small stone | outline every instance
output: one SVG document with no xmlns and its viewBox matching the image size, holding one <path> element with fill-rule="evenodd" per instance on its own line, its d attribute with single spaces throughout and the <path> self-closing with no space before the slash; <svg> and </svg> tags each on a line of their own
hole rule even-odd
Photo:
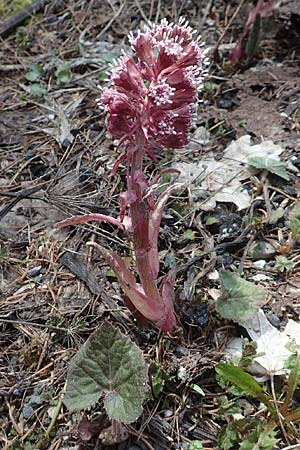
<svg viewBox="0 0 300 450">
<path fill-rule="evenodd" d="M 276 250 L 275 246 L 270 243 L 266 241 L 257 241 L 252 244 L 249 250 L 249 256 L 253 259 L 255 260 L 268 259 L 272 257 L 276 254 Z"/>
<path fill-rule="evenodd" d="M 253 267 L 257 269 L 261 270 L 265 267 L 266 263 L 266 261 L 262 259 L 260 260 L 256 260 L 258 261 L 253 262 Z"/>
<path fill-rule="evenodd" d="M 266 315 L 268 320 L 275 328 L 279 329 L 281 325 L 281 322 L 278 316 L 271 312 L 268 312 Z"/>
<path fill-rule="evenodd" d="M 172 410 L 170 409 L 168 409 L 163 412 L 165 413 L 163 413 L 165 418 L 168 418 L 173 416 L 174 414 Z"/>
<path fill-rule="evenodd" d="M 178 369 L 177 375 L 178 379 L 182 381 L 186 381 L 188 377 L 187 371 L 184 367 L 180 366 Z"/>
<path fill-rule="evenodd" d="M 254 413 L 254 409 L 255 410 L 252 404 L 247 400 L 242 398 L 243 399 L 239 399 L 238 402 L 239 406 L 242 411 L 244 417 L 246 417 Z"/>
<path fill-rule="evenodd" d="M 188 355 L 189 351 L 186 348 L 179 345 L 175 348 L 174 352 L 175 356 L 178 356 L 176 357 L 181 358 Z"/>
<path fill-rule="evenodd" d="M 34 277 L 40 274 L 40 272 L 42 268 L 42 266 L 41 265 L 33 267 L 29 270 L 28 271 L 28 276 L 33 277 Z"/>
<path fill-rule="evenodd" d="M 207 276 L 208 279 L 212 281 L 216 281 L 219 280 L 219 272 L 217 270 L 213 270 L 215 271 L 210 272 Z"/>
<path fill-rule="evenodd" d="M 272 278 L 264 274 L 257 274 L 251 277 L 253 281 L 260 282 L 258 281 L 263 281 L 272 280 Z"/>
<path fill-rule="evenodd" d="M 29 404 L 25 404 L 25 406 L 23 408 L 22 412 L 24 419 L 28 419 L 34 415 L 35 411 L 31 405 Z"/>
<path fill-rule="evenodd" d="M 223 109 L 231 109 L 233 106 L 233 101 L 231 99 L 227 98 L 220 98 L 219 100 L 218 98 L 217 104 L 218 108 Z"/>
</svg>

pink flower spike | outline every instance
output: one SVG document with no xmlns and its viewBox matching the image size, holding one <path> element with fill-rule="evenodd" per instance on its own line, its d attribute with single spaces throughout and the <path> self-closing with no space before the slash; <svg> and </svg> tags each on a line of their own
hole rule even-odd
<svg viewBox="0 0 300 450">
<path fill-rule="evenodd" d="M 195 32 L 184 19 L 180 19 L 178 24 L 170 23 L 164 18 L 160 23 L 145 27 L 143 31 L 130 35 L 130 41 L 133 52 L 132 56 L 124 54 L 116 63 L 111 72 L 111 86 L 103 90 L 101 100 L 108 114 L 107 127 L 111 134 L 118 139 L 118 146 L 124 146 L 124 153 L 115 164 L 114 171 L 126 157 L 126 174 L 127 190 L 120 195 L 120 224 L 125 225 L 133 245 L 137 272 L 141 286 L 136 283 L 135 278 L 125 265 L 121 257 L 111 251 L 98 247 L 101 253 L 114 271 L 129 303 L 135 307 L 143 316 L 157 325 L 165 332 L 172 330 L 176 324 L 174 309 L 174 293 L 175 271 L 171 271 L 165 278 L 159 289 L 158 284 L 159 265 L 158 238 L 163 209 L 171 193 L 181 185 L 169 186 L 155 203 L 155 182 L 158 176 L 149 181 L 143 169 L 144 158 L 147 154 L 154 160 L 158 159 L 153 152 L 167 148 L 180 148 L 187 144 L 189 132 L 192 124 L 194 106 L 198 101 L 198 91 L 201 87 L 206 73 L 205 67 L 207 63 L 206 51 L 194 36 Z"/>
<path fill-rule="evenodd" d="M 194 32 L 185 20 L 181 20 L 175 25 L 164 19 L 158 24 L 146 27 L 144 31 L 139 31 L 136 36 L 130 35 L 130 43 L 135 54 L 133 57 L 124 55 L 117 61 L 111 72 L 111 88 L 104 89 L 101 100 L 106 106 L 108 113 L 108 129 L 113 136 L 121 140 L 134 144 L 138 133 L 142 131 L 146 142 L 146 151 L 149 152 L 151 146 L 163 146 L 173 148 L 185 146 L 188 141 L 188 133 L 192 123 L 191 106 L 197 102 L 197 91 L 202 85 L 203 79 L 206 74 L 205 67 L 207 63 L 206 52 L 198 41 L 194 39 Z M 179 110 L 180 116 L 176 119 Z"/>
</svg>

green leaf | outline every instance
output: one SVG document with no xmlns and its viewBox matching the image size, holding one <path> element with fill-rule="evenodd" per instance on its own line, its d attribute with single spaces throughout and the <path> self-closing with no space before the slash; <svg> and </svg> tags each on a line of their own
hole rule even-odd
<svg viewBox="0 0 300 450">
<path fill-rule="evenodd" d="M 300 201 L 296 201 L 293 206 L 289 209 L 288 214 L 288 218 L 291 220 L 297 218 L 295 219 L 300 219 Z"/>
<path fill-rule="evenodd" d="M 265 394 L 263 387 L 258 384 L 254 377 L 249 374 L 239 367 L 227 364 L 220 363 L 216 367 L 216 372 L 224 378 L 238 386 L 238 387 L 251 396 L 255 398 L 258 398 L 269 407 L 270 405 L 269 396 Z"/>
<path fill-rule="evenodd" d="M 151 377 L 152 387 L 153 394 L 154 398 L 158 398 L 161 393 L 163 390 L 165 383 L 165 377 L 160 366 L 159 365 L 155 366 L 155 364 L 152 369 L 153 373 Z"/>
<path fill-rule="evenodd" d="M 294 265 L 293 261 L 289 260 L 289 259 L 282 255 L 277 255 L 276 258 L 275 269 L 282 273 L 285 271 L 288 271 L 292 269 Z"/>
<path fill-rule="evenodd" d="M 288 181 L 289 180 L 289 176 L 287 171 L 283 162 L 272 158 L 261 156 L 256 156 L 248 159 L 248 164 L 258 169 L 262 170 L 266 170 Z"/>
<path fill-rule="evenodd" d="M 72 78 L 72 74 L 71 69 L 68 63 L 64 63 L 64 64 L 57 68 L 56 73 L 56 77 L 59 84 L 63 84 L 68 83 L 70 82 Z"/>
<path fill-rule="evenodd" d="M 186 240 L 193 241 L 195 239 L 195 235 L 194 231 L 190 230 L 192 229 L 187 229 L 183 234 L 183 238 Z"/>
<path fill-rule="evenodd" d="M 195 441 L 191 441 L 189 445 L 188 450 L 203 450 L 203 445 L 200 441 L 196 440 Z"/>
<path fill-rule="evenodd" d="M 67 387 L 64 402 L 70 411 L 83 409 L 91 406 L 96 403 L 103 394 L 104 397 L 104 405 L 109 418 L 127 424 L 136 420 L 142 412 L 142 403 L 145 396 L 146 367 L 141 350 L 126 337 L 108 323 L 103 323 L 99 329 L 94 332 L 71 361 L 68 374 Z"/>
<path fill-rule="evenodd" d="M 299 238 L 300 236 L 300 220 L 297 218 L 293 218 L 290 223 L 290 227 L 292 235 L 295 238 Z"/>
<path fill-rule="evenodd" d="M 254 284 L 249 282 L 230 272 L 224 272 L 219 273 L 222 284 L 222 295 L 218 301 L 217 310 L 224 318 L 237 321 L 240 320 L 246 320 L 252 317 L 258 310 L 260 305 L 265 297 L 265 292 Z"/>
<path fill-rule="evenodd" d="M 219 445 L 222 450 L 228 450 L 232 448 L 237 441 L 238 437 L 237 428 L 236 422 L 232 422 L 227 425 L 223 427 L 219 435 L 218 441 Z"/>
<path fill-rule="evenodd" d="M 110 51 L 107 51 L 101 55 L 102 60 L 106 62 L 107 63 L 112 63 L 118 58 L 118 54 Z"/>
<path fill-rule="evenodd" d="M 277 432 L 272 429 L 268 429 L 268 425 L 264 431 L 259 425 L 256 430 L 249 434 L 241 443 L 239 450 L 272 450 L 278 441 L 275 436 Z"/>
<path fill-rule="evenodd" d="M 284 216 L 285 212 L 284 208 L 281 208 L 281 207 L 271 211 L 268 222 L 271 224 L 275 224 Z"/>
<path fill-rule="evenodd" d="M 251 58 L 255 54 L 258 49 L 261 38 L 261 18 L 260 14 L 257 14 L 252 28 L 247 41 L 246 44 L 246 52 L 247 56 Z"/>
<path fill-rule="evenodd" d="M 25 78 L 29 81 L 35 81 L 42 77 L 43 73 L 43 68 L 37 64 L 32 64 L 31 66 L 31 70 L 25 74 Z"/>
<path fill-rule="evenodd" d="M 205 392 L 203 391 L 201 387 L 196 384 L 191 384 L 190 386 L 192 390 L 199 394 L 199 395 L 204 396 L 205 396 Z"/>
<path fill-rule="evenodd" d="M 206 226 L 209 226 L 214 224 L 219 223 L 219 219 L 218 219 L 215 217 L 208 217 L 205 223 Z"/>
<path fill-rule="evenodd" d="M 46 87 L 38 83 L 34 83 L 30 85 L 30 94 L 34 96 L 42 96 L 46 94 L 47 92 L 47 91 Z"/>
</svg>

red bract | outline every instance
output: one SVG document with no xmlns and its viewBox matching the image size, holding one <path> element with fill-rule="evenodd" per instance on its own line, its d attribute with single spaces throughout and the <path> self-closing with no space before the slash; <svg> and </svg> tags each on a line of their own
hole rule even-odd
<svg viewBox="0 0 300 450">
<path fill-rule="evenodd" d="M 159 270 L 158 236 L 164 206 L 172 192 L 181 185 L 171 185 L 156 200 L 154 194 L 159 175 L 150 182 L 143 171 L 143 160 L 146 152 L 154 158 L 151 148 L 182 147 L 188 142 L 188 134 L 192 119 L 192 107 L 197 101 L 197 89 L 201 88 L 206 62 L 206 52 L 193 37 L 194 32 L 183 19 L 176 26 L 163 20 L 160 24 L 146 27 L 145 31 L 129 36 L 134 56 L 123 55 L 116 63 L 111 71 L 111 87 L 104 89 L 101 98 L 108 114 L 107 125 L 109 131 L 125 148 L 125 152 L 114 165 L 114 172 L 118 167 L 120 162 L 126 160 L 127 168 L 127 191 L 120 194 L 120 217 L 117 219 L 97 214 L 75 217 L 59 223 L 59 227 L 95 220 L 105 221 L 117 226 L 126 233 L 133 243 L 137 273 L 139 277 L 139 283 L 119 255 L 98 245 L 93 243 L 113 269 L 123 291 L 127 302 L 149 321 L 155 324 L 164 332 L 172 330 L 176 324 L 174 309 L 174 294 L 175 270 L 173 269 L 166 275 L 159 287 L 157 282 Z"/>
</svg>

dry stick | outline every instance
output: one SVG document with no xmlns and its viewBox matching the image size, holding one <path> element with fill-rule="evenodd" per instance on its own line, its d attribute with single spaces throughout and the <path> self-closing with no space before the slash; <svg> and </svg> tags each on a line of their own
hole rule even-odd
<svg viewBox="0 0 300 450">
<path fill-rule="evenodd" d="M 146 16 L 143 10 L 139 1 L 140 0 L 135 0 L 135 3 L 139 11 L 145 22 L 145 23 L 149 25 L 149 21 Z"/>
<path fill-rule="evenodd" d="M 98 41 L 100 37 L 110 28 L 112 24 L 120 14 L 122 11 L 125 5 L 125 3 L 122 3 L 120 7 L 117 12 L 116 12 L 112 18 L 98 35 L 97 37 Z"/>
<path fill-rule="evenodd" d="M 45 433 L 45 438 L 48 438 L 52 430 L 56 423 L 56 421 L 61 410 L 62 406 L 63 397 L 66 391 L 67 381 L 64 386 L 60 395 L 60 397 L 54 412 L 54 414 L 48 427 Z"/>
<path fill-rule="evenodd" d="M 271 218 L 272 211 L 269 194 L 268 187 L 268 182 L 267 177 L 268 171 L 264 170 L 261 176 L 261 181 L 263 184 L 263 193 L 266 207 L 268 219 L 270 220 Z"/>
<path fill-rule="evenodd" d="M 226 27 L 219 38 L 216 45 L 213 53 L 216 54 L 218 50 L 219 46 L 224 38 L 229 28 L 239 12 L 241 8 L 245 2 L 245 0 L 241 0 L 240 4 L 237 7 L 234 13 L 228 23 Z"/>
<path fill-rule="evenodd" d="M 283 423 L 282 416 L 279 409 L 275 391 L 274 382 L 274 374 L 271 374 L 270 380 L 271 384 L 271 390 L 274 402 L 274 404 L 278 419 L 280 427 L 287 444 L 290 445 L 290 443 Z"/>
<path fill-rule="evenodd" d="M 199 27 L 201 33 L 203 28 L 203 27 L 205 23 L 209 13 L 210 12 L 213 0 L 209 0 L 203 11 L 203 12 L 200 18 L 199 19 Z"/>
<path fill-rule="evenodd" d="M 0 37 L 5 38 L 27 19 L 34 15 L 42 9 L 43 9 L 46 4 L 50 0 L 36 0 L 36 1 L 11 17 L 4 22 L 0 29 Z"/>
<path fill-rule="evenodd" d="M 18 202 L 25 198 L 27 198 L 31 196 L 31 194 L 33 194 L 39 191 L 45 184 L 46 183 L 41 184 L 41 185 L 26 189 L 20 192 L 16 193 L 16 197 L 0 210 L 0 221 L 5 217 Z"/>
</svg>

